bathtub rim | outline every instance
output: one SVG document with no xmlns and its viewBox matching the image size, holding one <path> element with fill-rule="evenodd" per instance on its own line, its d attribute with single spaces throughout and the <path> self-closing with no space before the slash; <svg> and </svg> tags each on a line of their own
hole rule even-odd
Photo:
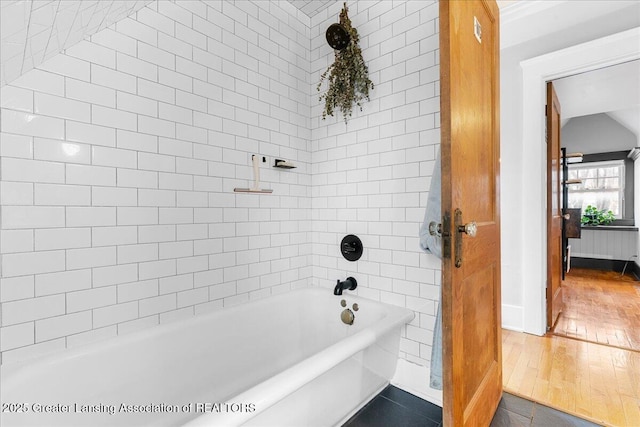
<svg viewBox="0 0 640 427">
<path fill-rule="evenodd" d="M 258 307 L 272 303 L 276 299 L 292 298 L 299 294 L 309 293 L 318 295 L 323 297 L 332 296 L 330 289 L 318 287 L 304 287 L 226 308 L 222 308 L 211 312 L 198 315 L 194 315 L 189 318 L 169 323 L 157 325 L 121 335 L 118 335 L 94 342 L 63 349 L 35 357 L 0 365 L 0 376 L 3 390 L 11 390 L 15 383 L 45 373 L 54 365 L 63 361 L 70 361 L 92 353 L 110 349 L 116 344 L 122 346 L 144 339 L 151 339 L 202 323 L 223 315 L 233 315 L 239 312 L 245 311 L 253 307 Z M 347 297 L 355 302 L 381 306 L 387 309 L 387 315 L 382 319 L 376 320 L 370 327 L 383 320 L 389 315 L 406 310 L 410 311 L 411 319 L 416 315 L 409 309 L 362 297 L 355 294 L 349 294 L 337 297 L 335 301 Z M 331 348 L 334 344 L 320 351 Z"/>
<path fill-rule="evenodd" d="M 255 412 L 246 412 L 230 414 L 220 413 L 208 413 L 202 414 L 186 423 L 181 427 L 222 426 L 236 426 L 241 425 L 280 401 L 340 363 L 344 361 L 370 346 L 386 335 L 394 332 L 401 333 L 402 326 L 412 321 L 415 317 L 415 312 L 409 309 L 360 297 L 353 295 L 357 300 L 374 302 L 388 307 L 389 311 L 386 316 L 373 322 L 370 326 L 350 336 L 346 337 L 315 354 L 299 362 L 279 373 L 231 398 L 231 402 L 247 402 L 254 403 L 256 408 Z M 274 388 L 278 393 L 272 393 Z M 392 379 L 388 378 L 387 383 Z"/>
</svg>

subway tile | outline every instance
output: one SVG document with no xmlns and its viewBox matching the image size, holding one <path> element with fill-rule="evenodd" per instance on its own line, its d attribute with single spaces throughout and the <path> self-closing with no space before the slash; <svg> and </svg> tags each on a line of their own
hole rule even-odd
<svg viewBox="0 0 640 427">
<path fill-rule="evenodd" d="M 118 264 L 123 264 L 158 260 L 158 245 L 154 243 L 149 244 L 127 245 L 117 246 L 117 258 Z"/>
<path fill-rule="evenodd" d="M 68 78 L 66 80 L 66 97 L 69 98 L 94 104 L 102 105 L 107 107 L 114 108 L 116 105 L 116 90 L 95 84 Z"/>
<path fill-rule="evenodd" d="M 175 34 L 176 38 L 185 42 L 190 46 L 194 47 L 198 47 L 202 49 L 207 49 L 207 37 L 203 34 L 189 27 L 180 24 L 176 24 L 175 30 Z M 193 15 L 194 25 L 196 19 L 197 13 Z"/>
<path fill-rule="evenodd" d="M 23 206 L 2 206 L 2 229 L 9 229 L 41 228 L 48 227 L 64 227 L 65 223 L 65 218 L 64 207 Z"/>
<path fill-rule="evenodd" d="M 193 123 L 193 110 L 185 108 L 164 103 L 160 103 L 159 108 L 158 117 L 163 120 L 190 125 Z"/>
<path fill-rule="evenodd" d="M 117 185 L 120 187 L 147 188 L 158 188 L 158 172 L 142 171 L 130 169 L 117 168 Z"/>
<path fill-rule="evenodd" d="M 175 103 L 175 88 L 142 79 L 138 79 L 138 95 L 155 100 L 170 103 Z"/>
<path fill-rule="evenodd" d="M 143 23 L 138 22 L 134 19 L 130 18 L 126 18 L 117 22 L 116 27 L 116 31 L 129 37 L 136 40 L 139 40 L 151 45 L 157 45 L 157 31 L 153 28 Z"/>
<path fill-rule="evenodd" d="M 138 153 L 138 168 L 144 170 L 150 170 L 168 172 L 175 172 L 175 157 L 160 154 L 146 153 Z"/>
<path fill-rule="evenodd" d="M 117 222 L 118 226 L 135 225 L 147 225 L 158 224 L 158 209 L 154 207 L 117 207 Z"/>
<path fill-rule="evenodd" d="M 166 312 L 177 308 L 177 298 L 175 294 L 166 295 L 144 299 L 139 302 L 139 308 L 140 316 L 148 316 L 154 314 Z"/>
<path fill-rule="evenodd" d="M 34 100 L 34 113 L 46 116 L 62 118 L 83 122 L 89 122 L 91 116 L 90 105 L 86 103 L 70 99 L 60 96 L 51 95 L 43 93 L 35 93 Z"/>
<path fill-rule="evenodd" d="M 93 186 L 91 189 L 91 198 L 93 206 L 136 206 L 138 203 L 138 190 L 134 188 L 99 187 Z"/>
<path fill-rule="evenodd" d="M 138 279 L 138 268 L 137 264 L 128 264 L 124 265 L 120 265 L 94 268 L 92 270 L 93 287 L 108 286 L 118 284 L 133 282 Z"/>
<path fill-rule="evenodd" d="M 2 230 L 0 233 L 0 253 L 8 253 L 31 252 L 34 248 L 33 230 Z"/>
<path fill-rule="evenodd" d="M 35 296 L 39 297 L 48 295 L 61 294 L 74 291 L 83 290 L 91 288 L 91 270 L 87 269 L 85 270 L 67 271 L 55 273 L 41 274 L 35 276 Z"/>
<path fill-rule="evenodd" d="M 196 182 L 200 178 L 199 184 L 204 187 L 203 180 L 207 179 L 206 175 L 208 174 L 208 164 L 205 160 L 181 158 L 179 156 L 176 160 L 176 172 L 181 174 L 204 175 L 199 177 L 194 177 L 194 190 L 198 190 Z"/>
<path fill-rule="evenodd" d="M 105 67 L 115 68 L 116 57 L 115 50 L 91 42 L 86 40 L 83 40 L 69 48 L 65 52 L 66 55 L 89 62 L 93 64 L 99 64 Z"/>
<path fill-rule="evenodd" d="M 33 274 L 28 276 L 23 276 L 11 278 L 4 278 L 0 279 L 0 302 L 4 302 L 17 300 L 21 300 L 34 297 L 35 294 L 34 289 L 34 278 Z"/>
<path fill-rule="evenodd" d="M 159 224 L 178 224 L 193 223 L 194 219 L 193 208 L 159 208 Z"/>
<path fill-rule="evenodd" d="M 193 274 L 181 274 L 183 275 L 178 275 L 159 279 L 159 294 L 162 295 L 170 293 L 175 293 L 183 291 L 190 289 L 193 289 Z"/>
<path fill-rule="evenodd" d="M 0 107 L 12 110 L 15 110 L 34 113 L 34 102 L 33 104 L 34 92 L 31 90 L 8 85 L 0 87 Z"/>
<path fill-rule="evenodd" d="M 125 302 L 141 300 L 159 295 L 159 288 L 158 279 L 153 280 L 149 280 L 119 285 L 117 291 L 119 304 Z"/>
<path fill-rule="evenodd" d="M 159 250 L 159 259 L 170 259 L 189 256 L 193 255 L 193 241 L 179 241 L 177 242 L 172 242 L 160 243 Z"/>
<path fill-rule="evenodd" d="M 208 288 L 201 288 L 197 289 L 192 289 L 177 293 L 177 308 L 180 308 L 190 306 L 207 302 L 209 294 L 208 292 Z"/>
<path fill-rule="evenodd" d="M 138 206 L 146 206 L 171 207 L 176 205 L 176 196 L 175 191 L 171 190 L 138 189 Z"/>
<path fill-rule="evenodd" d="M 108 147 L 95 146 L 91 148 L 91 164 L 99 166 L 105 166 L 129 168 L 133 169 L 137 168 L 137 159 L 136 154 L 134 151 Z"/>
<path fill-rule="evenodd" d="M 158 12 L 163 15 L 169 17 L 175 21 L 179 22 L 188 27 L 192 27 L 192 20 L 193 14 L 187 10 L 175 4 L 171 3 L 163 3 L 158 3 Z"/>
<path fill-rule="evenodd" d="M 88 145 L 40 138 L 34 138 L 34 158 L 38 160 L 46 160 L 56 162 L 90 164 L 90 148 Z"/>
<path fill-rule="evenodd" d="M 158 66 L 165 69 L 175 69 L 175 55 L 162 49 L 160 49 L 148 44 L 138 42 L 138 50 L 137 57 L 141 60 Z"/>
<path fill-rule="evenodd" d="M 165 16 L 158 13 L 150 8 L 143 8 L 137 12 L 137 21 L 146 25 L 152 28 L 170 35 L 174 35 L 175 31 L 175 21 Z"/>
<path fill-rule="evenodd" d="M 178 157 L 176 160 L 176 164 L 184 157 L 192 157 L 193 153 L 193 145 L 191 142 L 175 139 L 160 137 L 158 145 L 158 152 L 162 154 L 166 154 L 171 155 Z"/>
<path fill-rule="evenodd" d="M 203 256 L 198 256 L 181 258 L 177 260 L 177 273 L 180 274 L 190 273 L 204 271 L 208 270 L 208 255 L 201 255 Z"/>
<path fill-rule="evenodd" d="M 208 235 L 208 224 L 186 224 L 184 225 L 177 225 L 177 240 L 188 240 L 207 239 Z"/>
<path fill-rule="evenodd" d="M 208 77 L 208 71 L 207 67 L 189 59 L 178 56 L 176 58 L 176 72 L 192 77 L 196 82 L 196 80 L 203 81 L 207 81 Z"/>
<path fill-rule="evenodd" d="M 157 136 L 123 130 L 118 129 L 117 132 L 117 147 L 119 148 L 150 152 L 158 152 L 158 138 Z"/>
<path fill-rule="evenodd" d="M 2 132 L 12 133 L 33 136 L 37 136 L 55 139 L 64 139 L 65 133 L 65 127 L 64 120 L 57 118 L 6 109 L 2 109 Z"/>
<path fill-rule="evenodd" d="M 91 233 L 89 228 L 73 228 L 68 227 L 64 228 L 35 229 L 35 250 L 38 251 L 62 249 L 82 248 L 91 246 Z"/>
<path fill-rule="evenodd" d="M 29 159 L 33 159 L 33 137 L 22 135 L 18 135 L 6 133 L 0 133 L 0 156 L 7 157 L 13 157 Z"/>
<path fill-rule="evenodd" d="M 58 316 L 36 321 L 35 334 L 36 342 L 41 342 L 89 330 L 92 328 L 92 318 L 90 310 L 83 312 Z"/>
<path fill-rule="evenodd" d="M 67 250 L 67 263 L 66 268 L 70 270 L 115 265 L 116 263 L 116 247 L 102 247 L 100 248 L 93 248 L 75 249 Z"/>
<path fill-rule="evenodd" d="M 91 78 L 91 82 L 98 85 L 104 86 L 121 91 L 135 94 L 137 91 L 137 79 L 135 76 L 96 65 L 92 63 Z"/>
<path fill-rule="evenodd" d="M 193 190 L 193 177 L 190 175 L 170 173 L 166 173 L 160 172 L 158 176 L 159 176 L 159 188 L 163 189 L 176 190 Z"/>
<path fill-rule="evenodd" d="M 93 310 L 93 327 L 98 328 L 119 323 L 124 322 L 138 318 L 138 303 L 134 301 L 126 303 L 113 305 L 105 307 L 99 308 Z"/>
<path fill-rule="evenodd" d="M 34 184 L 34 203 L 37 205 L 64 206 L 85 206 L 90 205 L 91 197 L 90 187 L 86 186 L 70 185 L 44 184 Z"/>
<path fill-rule="evenodd" d="M 54 295 L 52 296 L 40 297 L 17 301 L 3 303 L 2 318 L 2 325 L 7 326 L 61 315 L 65 313 L 65 299 L 64 295 Z"/>
<path fill-rule="evenodd" d="M 172 241 L 176 240 L 176 225 L 159 225 L 155 226 L 138 226 L 138 235 L 139 243 L 161 242 Z"/>
<path fill-rule="evenodd" d="M 116 286 L 109 286 L 96 289 L 91 289 L 67 293 L 66 295 L 67 313 L 89 310 L 114 304 L 116 303 Z"/>
<path fill-rule="evenodd" d="M 64 164 L 42 161 L 25 159 L 7 158 L 1 158 L 2 180 L 5 181 L 35 182 L 48 183 L 64 183 L 64 178 L 65 168 Z"/>
<path fill-rule="evenodd" d="M 133 113 L 128 112 L 96 105 L 93 105 L 91 111 L 92 118 L 91 120 L 93 124 L 120 129 L 135 131 L 137 130 L 137 115 Z"/>
<path fill-rule="evenodd" d="M 147 98 L 123 92 L 118 92 L 117 101 L 117 109 L 154 117 L 157 117 L 158 113 L 158 105 L 157 101 Z"/>
<path fill-rule="evenodd" d="M 154 261 L 142 263 L 139 264 L 139 279 L 143 280 L 162 277 L 171 276 L 176 274 L 176 263 L 175 259 L 167 259 L 169 260 Z"/>
<path fill-rule="evenodd" d="M 179 56 L 190 59 L 192 58 L 192 53 L 193 45 L 185 42 L 177 38 L 168 35 L 164 33 L 160 32 L 158 35 L 158 46 L 161 46 L 163 50 L 167 51 Z M 206 49 L 206 42 L 205 47 Z"/>
<path fill-rule="evenodd" d="M 33 205 L 33 188 L 34 184 L 30 183 L 12 182 L 0 182 L 0 204 L 5 205 Z"/>
<path fill-rule="evenodd" d="M 116 52 L 116 63 L 118 67 L 120 64 L 120 58 L 121 52 L 134 56 L 136 55 L 137 46 L 136 39 L 123 34 L 111 28 L 105 28 L 92 35 L 90 39 L 91 42 L 108 48 L 114 49 Z"/>
<path fill-rule="evenodd" d="M 154 81 L 158 81 L 158 66 L 149 62 L 132 57 L 137 55 L 135 53 L 126 55 L 118 52 L 117 57 L 117 65 L 116 69 L 121 72 L 129 74 L 149 80 Z"/>
<path fill-rule="evenodd" d="M 116 225 L 116 207 L 66 207 L 66 226 L 71 227 L 106 226 L 112 226 Z"/>
<path fill-rule="evenodd" d="M 11 82 L 12 85 L 36 91 L 60 96 L 64 96 L 65 80 L 63 76 L 46 71 L 37 69 L 32 69 L 19 77 L 19 78 Z"/>
<path fill-rule="evenodd" d="M 92 247 L 106 246 L 128 245 L 137 243 L 137 227 L 133 226 L 119 226 L 115 227 L 93 227 L 91 233 Z"/>
<path fill-rule="evenodd" d="M 138 117 L 138 132 L 144 133 L 171 138 L 175 138 L 176 132 L 176 126 L 174 122 L 171 122 L 146 116 L 140 115 Z"/>
<path fill-rule="evenodd" d="M 114 147 L 115 146 L 116 134 L 115 129 L 107 127 L 70 121 L 66 121 L 66 139 L 69 141 L 82 142 L 95 145 Z"/>
<path fill-rule="evenodd" d="M 32 322 L 0 328 L 0 351 L 5 351 L 33 344 L 35 343 L 34 338 L 35 335 L 34 330 L 34 323 Z"/>
<path fill-rule="evenodd" d="M 159 83 L 170 87 L 188 92 L 193 92 L 193 79 L 186 75 L 179 73 L 173 71 L 166 68 L 159 68 L 159 75 L 158 79 Z"/>
</svg>

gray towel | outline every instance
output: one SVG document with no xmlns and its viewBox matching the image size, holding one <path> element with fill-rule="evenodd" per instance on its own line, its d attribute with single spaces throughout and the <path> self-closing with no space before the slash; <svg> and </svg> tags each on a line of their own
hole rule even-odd
<svg viewBox="0 0 640 427">
<path fill-rule="evenodd" d="M 442 259 L 441 236 L 430 236 L 428 228 L 430 222 L 441 223 L 441 169 L 440 150 L 438 149 L 430 186 L 424 220 L 419 233 L 421 247 L 426 251 L 432 253 Z M 433 334 L 430 374 L 430 386 L 435 389 L 442 390 L 442 334 L 440 301 L 438 301 L 438 309 Z"/>
</svg>

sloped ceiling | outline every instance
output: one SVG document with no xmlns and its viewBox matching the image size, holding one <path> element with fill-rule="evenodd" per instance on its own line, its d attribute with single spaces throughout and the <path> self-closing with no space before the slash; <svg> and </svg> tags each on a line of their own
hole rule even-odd
<svg viewBox="0 0 640 427">
<path fill-rule="evenodd" d="M 1 0 L 0 5 L 0 87 L 14 80 L 26 72 L 70 46 L 142 8 L 153 0 Z"/>
<path fill-rule="evenodd" d="M 572 118 L 592 115 L 600 113 L 605 113 L 632 132 L 636 137 L 640 137 L 640 77 L 640 59 L 584 73 L 555 80 L 554 85 L 560 102 L 563 121 Z"/>
<path fill-rule="evenodd" d="M 0 0 L 0 86 L 7 84 L 58 53 L 100 30 L 137 11 L 154 0 Z M 297 8 L 311 18 L 340 0 L 288 0 Z M 514 3 L 517 0 L 498 0 L 498 4 L 501 8 Z"/>
</svg>

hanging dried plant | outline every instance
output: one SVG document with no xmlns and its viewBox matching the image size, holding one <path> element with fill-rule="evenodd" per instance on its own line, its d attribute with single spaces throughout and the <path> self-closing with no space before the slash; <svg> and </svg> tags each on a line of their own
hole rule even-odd
<svg viewBox="0 0 640 427">
<path fill-rule="evenodd" d="M 362 110 L 362 103 L 363 99 L 369 100 L 369 92 L 374 86 L 368 76 L 368 69 L 363 59 L 361 50 L 358 45 L 359 37 L 356 29 L 352 27 L 348 14 L 348 9 L 345 2 L 340 15 L 340 25 L 349 33 L 350 41 L 344 49 L 335 51 L 335 60 L 321 76 L 317 89 L 319 91 L 324 80 L 328 78 L 328 90 L 320 96 L 320 101 L 325 101 L 325 106 L 322 115 L 323 120 L 328 116 L 333 116 L 334 109 L 338 108 L 342 111 L 345 122 L 351 117 L 354 104 Z"/>
</svg>

